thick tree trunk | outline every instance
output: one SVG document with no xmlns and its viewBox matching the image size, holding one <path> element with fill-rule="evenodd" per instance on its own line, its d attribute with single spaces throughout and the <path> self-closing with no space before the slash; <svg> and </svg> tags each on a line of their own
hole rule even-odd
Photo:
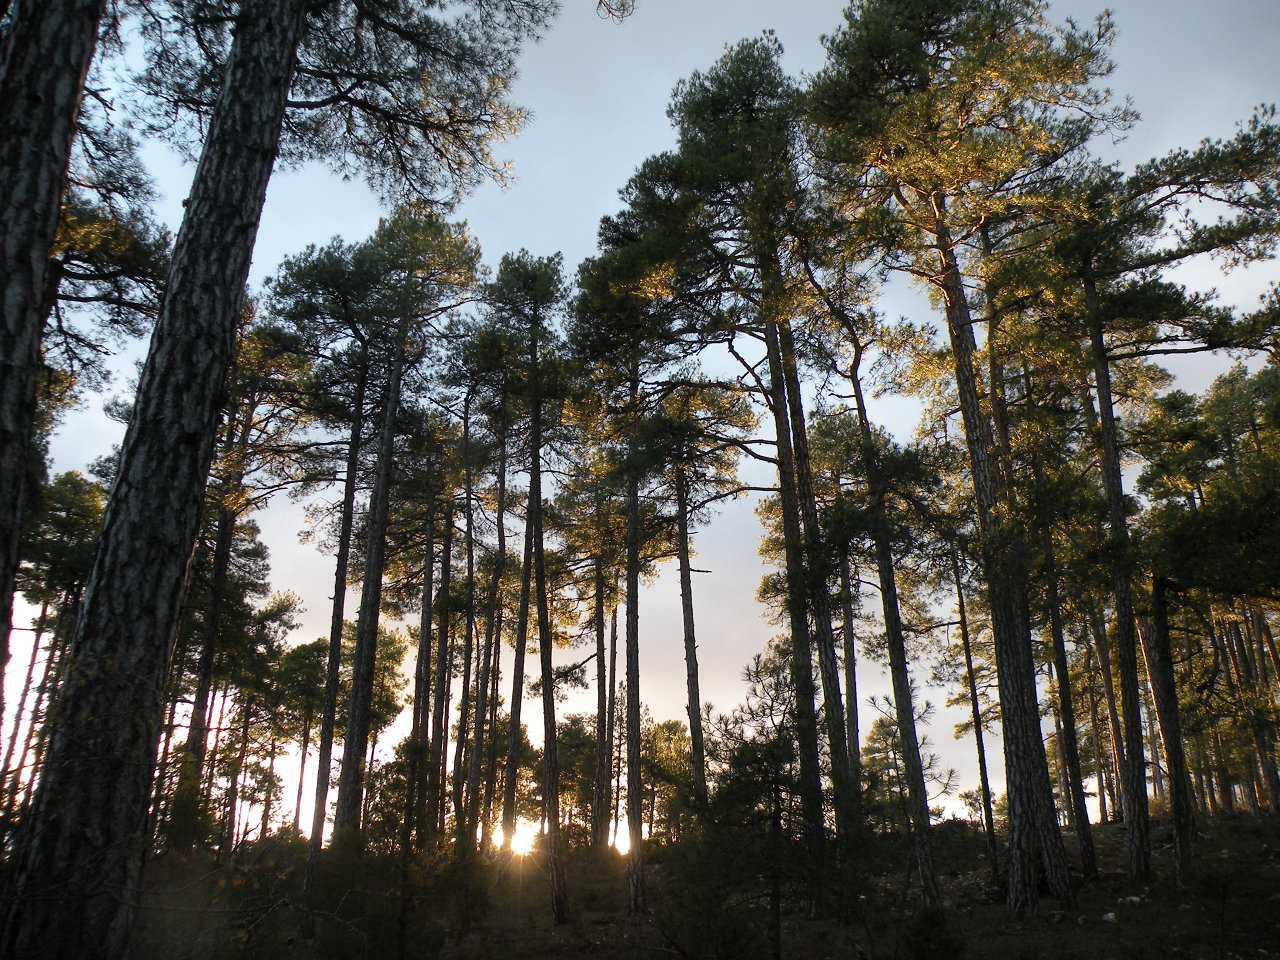
<svg viewBox="0 0 1280 960">
<path fill-rule="evenodd" d="M 813 670 L 805 599 L 807 594 L 789 418 L 787 414 L 786 388 L 776 325 L 768 321 L 764 328 L 770 383 L 769 405 L 773 417 L 776 437 L 780 511 L 782 516 L 784 540 L 784 563 L 787 591 L 786 603 L 791 637 L 790 670 L 795 699 L 795 726 L 800 770 L 798 789 L 805 835 L 815 856 L 820 854 L 825 836 Z"/>
<path fill-rule="evenodd" d="M 683 465 L 676 464 L 677 546 L 684 636 L 689 726 L 691 741 L 691 770 L 694 799 L 701 807 L 707 799 L 704 737 L 702 723 L 696 637 L 692 593 L 688 520 L 689 513 L 687 482 Z M 603 633 L 601 629 L 600 646 L 603 653 Z"/>
<path fill-rule="evenodd" d="M 517 615 L 517 629 L 514 656 L 511 703 L 509 708 L 507 756 L 505 770 L 502 826 L 504 851 L 510 849 L 516 826 L 516 796 L 519 777 L 519 756 L 521 740 L 521 720 L 524 689 L 524 671 L 527 643 L 533 556 L 533 524 L 527 507 L 521 585 Z"/>
<path fill-rule="evenodd" d="M 991 425 L 981 406 L 974 367 L 975 348 L 970 310 L 947 226 L 940 219 L 935 228 L 941 271 L 939 285 L 943 298 L 970 461 L 988 590 L 1002 712 L 1009 821 L 1008 909 L 1015 915 L 1033 911 L 1038 897 L 1034 857 L 1037 838 L 1050 890 L 1063 904 L 1074 904 L 1065 850 L 1053 807 L 1052 792 L 1041 731 L 1029 634 L 1025 618 L 1025 568 L 1022 558 L 1024 550 L 1017 532 L 1002 518 Z"/>
<path fill-rule="evenodd" d="M 329 785 L 342 655 L 342 639 L 351 541 L 364 415 L 364 400 L 367 383 L 367 364 L 362 354 L 352 409 L 352 425 L 348 442 L 336 559 L 329 642 L 317 762 L 317 780 L 307 861 L 304 876 L 304 889 L 310 891 L 315 857 L 322 847 L 328 804 Z"/>
<path fill-rule="evenodd" d="M 1149 830 L 1143 737 L 1139 709 L 1136 629 L 1132 601 L 1129 539 L 1117 433 L 1111 389 L 1109 365 L 1096 289 L 1091 268 L 1087 266 L 1083 274 L 1099 413 L 1101 470 L 1108 507 L 1109 538 L 1112 554 L 1112 583 L 1115 605 L 1117 657 L 1119 663 L 1126 760 L 1124 787 L 1126 821 L 1129 845 L 1129 874 L 1132 879 L 1147 879 L 1151 876 Z"/>
<path fill-rule="evenodd" d="M 984 830 L 993 883 L 999 882 L 999 861 L 983 733 L 983 725 L 973 662 L 962 577 L 957 553 L 953 549 L 951 556 L 953 579 L 956 587 L 959 623 L 966 668 L 966 678 L 972 714 L 979 771 Z"/>
<path fill-rule="evenodd" d="M 1051 534 L 1047 526 L 1042 530 L 1042 540 L 1045 557 L 1046 595 L 1055 668 L 1057 675 L 1057 697 L 1062 736 L 1060 743 L 1066 774 L 1066 783 L 1073 824 L 1080 848 L 1083 879 L 1091 880 L 1097 877 L 1097 861 L 1084 793 L 1077 733 L 1077 725 L 1071 691 L 1069 668 L 1061 618 L 1055 555 Z"/>
<path fill-rule="evenodd" d="M 1190 862 L 1191 849 L 1195 834 L 1194 808 L 1191 795 L 1189 773 L 1185 755 L 1176 681 L 1169 637 L 1167 591 L 1167 582 L 1158 577 L 1153 580 L 1152 613 L 1151 628 L 1142 634 L 1143 650 L 1169 776 L 1170 804 L 1174 824 L 1175 857 L 1179 880 L 1183 879 Z"/>
<path fill-rule="evenodd" d="M 34 424 L 40 370 L 47 266 L 54 241 L 84 83 L 95 48 L 105 0 L 44 0 L 21 5 L 0 44 L 0 225 L 0 681 L 7 668 L 24 490 Z M 3 710 L 3 686 L 0 682 L 0 714 Z"/>
<path fill-rule="evenodd" d="M 76 631 L 41 784 L 41 821 L 24 837 L 1 953 L 50 957 L 118 957 L 125 952 L 130 927 L 129 895 L 141 865 L 151 777 L 164 713 L 163 694 L 186 573 L 196 535 L 251 254 L 279 137 L 297 47 L 303 33 L 306 5 L 300 0 L 262 0 L 242 6 L 220 96 L 216 103 L 175 246 L 162 307 L 142 374 Z M 79 917 L 75 925 L 58 921 L 69 914 Z"/>
<path fill-rule="evenodd" d="M 382 583 L 386 552 L 386 535 L 394 470 L 394 442 L 400 405 L 401 383 L 405 359 L 406 322 L 401 322 L 395 332 L 379 436 L 374 482 L 369 503 L 361 603 L 357 623 L 350 696 L 334 823 L 334 832 L 360 831 L 365 771 L 365 752 L 368 745 L 382 595 Z"/>
</svg>

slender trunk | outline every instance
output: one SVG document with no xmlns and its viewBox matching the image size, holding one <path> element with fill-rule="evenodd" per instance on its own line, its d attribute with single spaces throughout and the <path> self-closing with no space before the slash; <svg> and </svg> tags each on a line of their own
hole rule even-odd
<svg viewBox="0 0 1280 960">
<path fill-rule="evenodd" d="M 1175 860 L 1180 881 L 1188 868 L 1195 832 L 1194 809 L 1190 789 L 1189 775 L 1185 754 L 1177 689 L 1169 638 L 1167 592 L 1167 581 L 1158 577 L 1153 580 L 1151 628 L 1142 633 L 1143 650 L 1164 752 L 1169 781 L 1170 805 L 1174 823 Z"/>
<path fill-rule="evenodd" d="M 1099 822 L 1103 824 L 1110 823 L 1108 813 L 1106 763 L 1101 738 L 1101 729 L 1098 712 L 1098 697 L 1089 683 L 1088 698 L 1090 713 L 1093 764 L 1096 782 L 1100 813 Z M 1086 646 L 1086 676 L 1092 676 L 1092 646 Z"/>
<path fill-rule="evenodd" d="M 1097 877 L 1097 859 L 1085 799 L 1078 744 L 1076 719 L 1071 693 L 1069 667 L 1062 624 L 1054 548 L 1050 529 L 1045 525 L 1042 529 L 1042 541 L 1045 559 L 1046 597 L 1053 650 L 1053 660 L 1057 675 L 1057 703 L 1062 733 L 1059 745 L 1062 749 L 1060 759 L 1065 765 L 1067 794 L 1065 801 L 1069 803 L 1080 849 L 1082 874 L 1086 881 Z"/>
<path fill-rule="evenodd" d="M 1028 627 L 1025 618 L 1026 576 L 1022 538 L 1002 514 L 991 424 L 980 403 L 974 366 L 975 346 L 968 303 L 948 228 L 940 216 L 935 226 L 941 273 L 938 283 L 943 299 L 970 462 L 987 581 L 1003 724 L 1009 819 L 1008 909 L 1016 915 L 1033 911 L 1038 894 L 1034 856 L 1037 838 L 1049 888 L 1063 904 L 1074 904 L 1065 849 L 1053 808 L 1052 791 L 1042 737 Z"/>
<path fill-rule="evenodd" d="M 304 889 L 309 892 L 313 876 L 314 858 L 322 847 L 328 804 L 329 784 L 342 654 L 342 640 L 348 572 L 364 413 L 364 400 L 367 383 L 367 359 L 362 352 L 352 408 L 352 425 L 348 441 L 344 488 L 337 548 L 329 641 L 317 763 L 317 782 L 306 868 L 304 874 Z"/>
<path fill-rule="evenodd" d="M 4 794 L 10 776 L 17 777 L 17 771 L 11 772 L 11 763 L 22 724 L 22 719 L 29 694 L 40 647 L 47 621 L 48 604 L 46 600 L 42 605 L 37 619 L 29 662 L 17 707 L 13 718 L 11 730 L 0 771 L 0 795 Z M 3 833 L 0 833 L 0 845 L 3 840 Z M 4 826 L 0 824 L 0 831 Z"/>
<path fill-rule="evenodd" d="M 219 98 L 215 104 L 172 257 L 164 301 L 152 337 L 85 594 L 41 782 L 41 820 L 24 837 L 24 848 L 16 853 L 13 892 L 1 952 L 18 956 L 39 948 L 45 956 L 120 956 L 126 951 L 132 912 L 130 891 L 140 874 L 151 780 L 164 712 L 163 693 L 187 570 L 195 540 L 251 254 L 277 148 L 297 47 L 303 34 L 307 5 L 301 0 L 259 0 L 241 8 Z M 59 921 L 69 914 L 79 918 L 74 925 Z"/>
<path fill-rule="evenodd" d="M 592 847 L 599 855 L 607 848 L 609 840 L 609 785 L 612 773 L 611 752 L 611 726 L 609 722 L 609 666 L 606 659 L 605 592 L 604 561 L 598 552 L 594 560 L 594 589 L 593 622 L 596 638 L 596 684 L 597 690 L 596 735 L 596 752 L 593 782 L 592 805 Z M 603 536 L 599 505 L 597 501 L 597 537 Z"/>
<path fill-rule="evenodd" d="M 530 357 L 533 387 L 531 392 L 529 509 L 532 522 L 533 573 L 538 625 L 538 637 L 541 671 L 544 734 L 543 751 L 543 805 L 547 823 L 546 851 L 554 923 L 558 926 L 568 923 L 568 901 L 560 826 L 558 736 L 555 707 L 555 689 L 552 653 L 554 638 L 551 626 L 545 559 L 541 473 L 543 431 L 538 319 L 530 323 Z"/>
<path fill-rule="evenodd" d="M 493 804 L 497 786 L 498 762 L 498 713 L 501 672 L 500 666 L 504 624 L 503 609 L 501 601 L 497 609 L 493 647 L 489 701 L 489 732 L 484 792 L 484 810 L 482 824 L 482 849 L 488 851 L 492 844 L 493 814 Z"/>
<path fill-rule="evenodd" d="M 369 505 L 361 604 L 357 624 L 350 696 L 334 823 L 334 832 L 360 830 L 365 770 L 365 751 L 368 745 L 386 548 L 386 533 L 394 468 L 394 442 L 400 403 L 401 383 L 405 357 L 406 321 L 402 321 L 395 333 L 379 437 L 374 482 Z"/>
<path fill-rule="evenodd" d="M 424 827 L 434 836 L 438 836 L 444 813 L 443 781 L 442 774 L 447 745 L 448 727 L 448 686 L 452 667 L 451 628 L 452 559 L 454 531 L 454 508 L 451 501 L 446 507 L 441 558 L 441 579 L 435 602 L 436 618 L 435 671 L 433 681 L 433 711 L 431 740 L 426 781 L 427 791 L 427 820 L 419 826 L 420 833 Z"/>
<path fill-rule="evenodd" d="M 619 746 L 615 738 L 615 729 L 620 740 L 621 732 L 616 723 L 617 703 L 617 657 L 618 635 L 618 610 L 616 602 L 612 611 L 610 633 L 610 662 L 609 671 L 610 679 L 608 725 L 608 736 L 610 747 L 610 762 L 613 772 L 610 792 L 606 794 L 605 807 L 610 810 L 610 824 L 612 828 L 613 843 L 616 845 L 618 818 L 618 807 L 621 790 L 621 759 Z"/>
<path fill-rule="evenodd" d="M 902 625 L 886 507 L 887 485 L 883 478 L 863 395 L 857 366 L 850 373 L 857 407 L 863 451 L 863 461 L 870 489 L 870 508 L 877 569 L 899 740 L 907 788 L 907 805 L 912 827 L 912 840 L 920 873 L 923 898 L 927 905 L 936 906 L 941 903 L 929 821 L 928 796 L 920 754 L 914 707 L 914 694 L 910 677 Z"/>
<path fill-rule="evenodd" d="M 999 862 L 983 733 L 984 728 L 973 662 L 963 585 L 958 555 L 953 549 L 951 556 L 953 579 L 956 587 L 959 623 L 966 668 L 966 680 L 970 701 L 979 769 L 984 830 L 993 883 L 999 883 Z"/>
<path fill-rule="evenodd" d="M 241 739 L 228 790 L 218 852 L 218 862 L 225 862 L 229 855 L 234 851 L 237 838 L 237 817 L 238 811 L 240 778 L 244 768 L 248 748 L 250 725 L 250 710 L 247 702 L 242 709 Z"/>
<path fill-rule="evenodd" d="M 818 521 L 805 414 L 790 322 L 780 317 L 777 323 L 780 358 L 786 387 L 785 391 L 791 429 L 792 453 L 796 487 L 796 498 L 802 522 L 806 596 L 812 616 L 814 645 L 817 649 L 823 697 L 824 717 L 830 756 L 835 819 L 838 837 L 849 833 L 849 760 L 843 704 L 832 623 L 822 532 Z M 926 825 L 919 848 L 930 862 L 928 831 Z M 936 893 L 936 883 L 926 880 L 927 899 Z M 931 865 L 925 872 L 926 877 L 934 874 Z M 927 801 L 924 806 L 927 824 Z"/>
<path fill-rule="evenodd" d="M 481 813 L 481 773 L 485 758 L 485 728 L 489 715 L 490 672 L 496 643 L 500 641 L 496 634 L 500 601 L 500 588 L 506 560 L 505 516 L 506 504 L 506 440 L 505 433 L 500 444 L 497 483 L 496 523 L 497 540 L 494 570 L 490 579 L 483 648 L 477 687 L 477 696 L 472 753 L 469 766 L 467 792 L 468 800 L 467 831 L 461 839 L 468 850 L 475 842 L 477 822 Z M 490 726 L 490 738 L 494 734 Z"/>
<path fill-rule="evenodd" d="M 787 414 L 786 391 L 776 325 L 769 321 L 764 328 L 770 384 L 769 404 L 773 417 L 776 437 L 780 508 L 783 524 L 787 609 L 791 638 L 790 670 L 795 699 L 795 724 L 800 772 L 798 784 L 805 835 L 816 858 L 820 853 L 825 837 L 812 657 L 805 600 L 807 594 L 799 517 L 796 496 L 790 425 Z"/>
<path fill-rule="evenodd" d="M 694 800 L 700 807 L 706 803 L 707 791 L 704 738 L 702 725 L 701 704 L 691 578 L 687 478 L 682 464 L 677 464 L 675 470 L 677 521 L 677 546 L 683 621 L 688 703 L 687 707 L 691 740 L 691 770 Z M 601 622 L 599 649 L 603 654 L 603 626 Z"/>
<path fill-rule="evenodd" d="M 524 671 L 527 643 L 533 552 L 533 523 L 527 507 L 521 584 L 517 617 L 517 628 L 512 681 L 512 694 L 508 723 L 508 746 L 504 778 L 504 795 L 502 824 L 503 834 L 503 849 L 510 849 L 516 822 L 516 798 L 519 775 L 519 757 L 521 742 L 521 719 L 524 688 Z"/>
<path fill-rule="evenodd" d="M 633 440 L 627 479 L 626 584 L 625 660 L 627 705 L 626 728 L 627 754 L 627 818 L 629 837 L 627 868 L 630 916 L 640 916 L 648 909 L 643 868 L 643 799 L 639 686 L 639 645 L 638 641 L 640 552 L 639 479 L 635 464 L 636 452 Z"/>
<path fill-rule="evenodd" d="M 295 810 L 292 824 L 292 828 L 295 834 L 299 834 L 301 807 L 304 790 L 305 774 L 310 743 L 310 733 L 314 719 L 309 708 L 304 718 L 302 742 L 300 746 L 300 761 L 298 785 L 295 800 Z"/>
<path fill-rule="evenodd" d="M 269 749 L 268 777 L 265 791 L 264 806 L 259 839 L 264 839 L 269 835 L 270 815 L 273 807 L 274 795 L 272 783 L 274 778 L 274 770 L 278 744 L 273 727 L 271 734 Z"/>
<path fill-rule="evenodd" d="M 217 503 L 217 518 L 215 540 L 210 572 L 209 591 L 202 627 L 201 653 L 198 665 L 190 728 L 179 762 L 178 775 L 169 825 L 169 839 L 174 848 L 190 850 L 199 842 L 200 783 L 207 745 L 207 730 L 205 719 L 217 651 L 222 605 L 230 563 L 238 514 L 228 504 L 229 495 L 240 488 L 252 419 L 252 409 L 245 407 L 237 438 L 237 420 L 233 418 L 227 429 L 226 448 L 239 466 L 219 484 L 218 492 L 214 499 Z"/>
<path fill-rule="evenodd" d="M 1091 266 L 1087 265 L 1083 276 L 1099 412 L 1101 473 L 1108 506 L 1109 534 L 1112 556 L 1112 583 L 1115 605 L 1116 635 L 1127 764 L 1124 782 L 1125 808 L 1129 847 L 1129 874 L 1132 879 L 1147 879 L 1151 877 L 1149 831 L 1143 738 L 1139 709 L 1136 630 L 1132 602 L 1129 539 L 1117 433 L 1110 382 L 1110 373 L 1098 298 Z"/>
<path fill-rule="evenodd" d="M 470 409 L 472 397 L 469 391 L 464 402 L 462 440 L 462 452 L 464 483 L 464 510 L 466 525 L 464 544 L 467 565 L 466 578 L 466 600 L 458 727 L 458 735 L 455 747 L 452 782 L 455 817 L 456 855 L 464 857 L 474 848 L 474 832 L 467 827 L 469 801 L 465 793 L 467 779 L 464 773 L 464 762 L 471 731 L 471 707 L 472 661 L 475 647 L 474 584 L 475 580 L 473 482 L 470 454 Z"/>
<path fill-rule="evenodd" d="M 430 718 L 431 652 L 431 613 L 433 597 L 435 561 L 434 554 L 434 519 L 428 502 L 427 530 L 423 564 L 423 586 L 420 603 L 419 638 L 415 662 L 412 718 L 407 760 L 406 800 L 400 838 L 401 853 L 408 855 L 413 849 L 417 830 L 425 818 L 425 791 L 419 784 L 425 752 L 424 745 Z"/>
<path fill-rule="evenodd" d="M 856 665 L 857 660 L 854 627 L 854 613 L 849 551 L 846 543 L 842 552 L 840 574 L 840 581 L 843 627 L 846 736 L 849 750 L 849 782 L 852 820 L 855 826 L 862 824 L 862 782 Z"/>
<path fill-rule="evenodd" d="M 84 82 L 94 53 L 105 0 L 47 0 L 23 4 L 14 14 L 0 43 L 0 181 L 5 187 L 0 193 L 0 717 L 4 711 L 3 679 L 9 658 L 9 642 L 23 507 L 42 364 L 41 347 L 45 314 L 46 273 L 55 237 Z"/>
<path fill-rule="evenodd" d="M 1126 756 L 1111 667 L 1110 645 L 1101 611 L 1092 604 L 1088 614 L 1090 629 L 1094 639 L 1107 709 L 1109 730 L 1113 753 L 1113 782 L 1118 788 L 1115 798 L 1118 802 L 1115 806 L 1118 817 L 1123 819 L 1125 815 L 1125 798 L 1123 785 L 1126 777 Z"/>
</svg>

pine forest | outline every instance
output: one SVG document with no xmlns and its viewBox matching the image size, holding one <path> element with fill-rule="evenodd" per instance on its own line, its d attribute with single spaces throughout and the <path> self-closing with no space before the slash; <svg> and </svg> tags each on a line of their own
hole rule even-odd
<svg viewBox="0 0 1280 960">
<path fill-rule="evenodd" d="M 829 9 L 802 65 L 782 45 L 788 5 L 764 3 L 779 32 L 717 22 L 711 51 L 664 86 L 658 150 L 619 134 L 606 213 L 593 212 L 580 260 L 548 248 L 495 249 L 470 215 L 542 178 L 573 194 L 575 173 L 508 161 L 542 121 L 521 101 L 521 70 L 571 17 L 584 45 L 608 42 L 699 7 L 651 0 L 393 0 L 0 0 L 0 957 L 19 959 L 618 957 L 1070 960 L 1280 958 L 1280 123 L 1274 53 L 1255 108 L 1132 162 L 1114 158 L 1145 121 L 1115 78 L 1121 43 L 1159 18 L 1034 0 L 855 0 Z M 346 186 L 292 201 L 288 240 L 266 240 L 279 178 L 302 169 L 359 190 L 368 232 L 342 235 L 332 225 Z M 624 119 L 651 76 L 621 71 L 559 98 L 598 98 Z M 187 164 L 171 208 L 152 169 L 162 155 Z M 97 457 L 61 438 L 109 433 Z"/>
</svg>

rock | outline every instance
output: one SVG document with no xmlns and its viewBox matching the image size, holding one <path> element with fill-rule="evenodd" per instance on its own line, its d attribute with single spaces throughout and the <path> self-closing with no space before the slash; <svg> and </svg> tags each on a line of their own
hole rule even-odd
<svg viewBox="0 0 1280 960">
<path fill-rule="evenodd" d="M 1116 917 L 1114 912 L 1110 912 L 1103 915 L 1101 919 L 1105 922 L 1114 923 L 1116 922 Z"/>
</svg>

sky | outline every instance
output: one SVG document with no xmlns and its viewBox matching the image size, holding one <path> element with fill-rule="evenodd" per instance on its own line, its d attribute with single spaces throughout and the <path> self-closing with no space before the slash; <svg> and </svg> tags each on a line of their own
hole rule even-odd
<svg viewBox="0 0 1280 960">
<path fill-rule="evenodd" d="M 665 108 L 676 81 L 712 64 L 727 45 L 772 29 L 785 48 L 784 67 L 795 76 L 821 68 L 821 36 L 839 26 L 844 4 L 830 0 L 637 0 L 635 13 L 621 24 L 599 18 L 593 0 L 563 0 L 563 10 L 543 41 L 524 52 L 512 98 L 531 112 L 527 129 L 496 151 L 513 164 L 515 179 L 506 189 L 487 184 L 464 202 L 457 214 L 468 221 L 491 266 L 506 252 L 523 248 L 538 256 L 561 251 L 569 270 L 594 251 L 598 220 L 619 208 L 618 191 L 645 157 L 675 145 Z M 1095 144 L 1097 154 L 1126 166 L 1206 138 L 1229 137 L 1257 104 L 1280 101 L 1280 18 L 1275 0 L 1116 0 L 1111 7 L 1117 30 L 1110 89 L 1131 101 L 1143 119 L 1122 141 Z M 710 571 L 694 581 L 703 699 L 726 711 L 741 700 L 741 669 L 779 628 L 767 622 L 753 596 L 764 568 L 756 552 L 760 529 L 749 498 L 729 503 L 696 537 L 697 567 Z M 251 271 L 251 285 L 258 288 L 283 257 L 336 235 L 355 241 L 371 233 L 383 212 L 362 182 L 341 180 L 318 166 L 276 173 L 270 184 Z M 685 718 L 683 647 L 677 577 L 670 567 L 641 597 L 641 695 L 657 719 Z M 301 594 L 305 607 L 298 643 L 326 634 L 333 559 L 297 542 L 304 508 L 280 496 L 256 518 L 271 552 L 273 586 Z M 80 469 L 117 443 L 123 429 L 101 414 L 99 398 L 90 397 L 82 409 L 71 414 L 51 442 L 55 470 Z M 1212 263 L 1184 267 L 1175 278 L 1199 288 L 1217 287 L 1225 302 L 1248 307 L 1280 274 L 1273 262 L 1223 277 Z M 193 169 L 161 144 L 146 144 L 142 153 L 162 195 L 157 214 L 176 232 Z M 943 765 L 956 767 L 964 790 L 977 783 L 972 739 L 953 741 L 951 730 L 963 711 L 939 709 L 927 733 Z M 903 441 L 911 436 L 920 409 L 910 399 L 887 397 L 875 402 L 871 414 Z M 1204 389 L 1231 361 L 1203 356 L 1168 363 L 1184 389 Z M 899 282 L 886 291 L 883 312 L 937 322 L 923 293 Z M 890 692 L 887 676 L 876 663 L 859 664 L 859 690 L 867 717 L 866 697 Z M 1052 3 L 1050 17 L 1088 23 L 1103 8 L 1083 0 Z M 6 684 L 13 704 L 24 661 L 25 634 L 19 634 Z M 1004 782 L 997 741 L 987 744 L 995 790 Z M 117 391 L 144 345 L 122 353 Z M 562 709 L 589 711 L 594 693 L 571 697 Z M 947 693 L 929 688 L 924 694 L 940 708 Z M 769 474 L 753 467 L 746 475 L 755 482 L 769 482 Z"/>
</svg>

